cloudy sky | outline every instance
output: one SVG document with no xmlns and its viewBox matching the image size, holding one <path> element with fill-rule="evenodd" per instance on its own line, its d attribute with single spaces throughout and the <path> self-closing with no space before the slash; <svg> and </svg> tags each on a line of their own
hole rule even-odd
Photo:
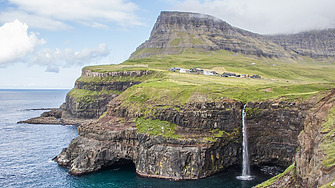
<svg viewBox="0 0 335 188">
<path fill-rule="evenodd" d="M 123 62 L 143 42 L 147 39 L 160 11 L 169 10 L 195 12 L 209 14 L 226 21 L 232 25 L 254 32 L 262 34 L 295 33 L 307 30 L 318 29 L 335 28 L 335 0 L 329 0 L 155 0 L 137 1 L 131 0 L 17 0 L 0 0 L 0 89 L 21 88 L 72 88 L 76 79 L 80 76 L 81 68 L 88 65 L 107 64 L 115 64 Z"/>
</svg>

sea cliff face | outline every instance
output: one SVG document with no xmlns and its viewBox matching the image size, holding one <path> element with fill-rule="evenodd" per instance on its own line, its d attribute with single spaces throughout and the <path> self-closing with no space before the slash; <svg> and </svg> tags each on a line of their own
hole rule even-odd
<svg viewBox="0 0 335 188">
<path fill-rule="evenodd" d="M 316 102 L 312 109 L 306 111 L 305 115 L 306 117 L 303 123 L 303 129 L 300 133 L 297 140 L 298 145 L 293 164 L 283 173 L 255 187 L 270 187 L 268 188 L 283 187 L 332 187 L 331 184 L 334 184 L 335 180 L 334 178 L 335 174 L 334 153 L 334 130 L 335 126 L 334 121 L 335 113 L 334 109 L 335 95 L 335 89 L 325 92 L 324 97 L 319 100 L 315 98 Z"/>
<path fill-rule="evenodd" d="M 92 119 L 100 117 L 107 109 L 107 105 L 110 101 L 128 88 L 134 85 L 140 84 L 140 81 L 134 81 L 131 79 L 151 74 L 151 71 L 143 70 L 145 71 L 128 71 L 106 72 L 95 72 L 90 70 L 82 69 L 82 76 L 76 82 L 73 90 L 68 93 L 66 97 L 65 110 L 72 116 L 76 118 Z M 114 80 L 121 77 L 129 77 L 128 81 L 122 81 Z"/>
<path fill-rule="evenodd" d="M 242 147 L 241 128 L 241 112 L 243 104 L 236 101 L 227 102 L 186 104 L 178 111 L 173 108 L 161 109 L 149 117 L 171 122 L 177 125 L 175 133 L 180 138 L 171 138 L 160 135 L 151 135 L 147 133 L 140 133 L 133 118 L 142 118 L 129 112 L 119 104 L 115 104 L 113 99 L 110 103 L 107 115 L 97 121 L 82 125 L 77 128 L 80 136 L 72 141 L 68 148 L 64 149 L 56 158 L 59 165 L 71 166 L 70 173 L 77 175 L 98 170 L 104 167 L 126 162 L 134 163 L 138 174 L 142 176 L 175 179 L 195 179 L 202 178 L 221 171 L 232 165 L 241 164 Z M 268 114 L 267 118 L 258 118 L 253 114 L 249 114 L 247 122 L 257 118 L 257 126 L 253 125 L 248 128 L 251 133 L 248 138 L 251 142 L 252 164 L 270 163 L 285 166 L 292 163 L 297 145 L 297 134 L 302 128 L 303 116 L 298 116 L 299 112 L 293 110 L 302 106 L 307 109 L 305 105 L 300 104 L 284 103 L 274 109 L 264 109 L 263 115 Z M 278 105 L 271 102 L 267 102 L 260 104 L 250 102 L 251 109 L 260 109 Z M 280 117 L 285 119 L 291 128 L 285 130 L 281 122 L 273 123 Z M 274 131 L 278 132 L 279 127 L 282 134 L 273 135 Z M 264 142 L 271 141 L 269 146 Z M 297 116 L 292 116 L 295 112 Z"/>
<path fill-rule="evenodd" d="M 296 152 L 296 148 L 298 147 L 298 143 L 297 139 L 299 134 L 303 129 L 307 111 L 311 108 L 312 104 L 297 102 L 273 101 L 269 102 L 251 102 L 247 103 L 246 111 L 247 117 L 246 125 L 248 132 L 249 155 L 251 156 L 251 160 L 253 164 L 270 163 L 288 167 L 292 162 Z"/>
</svg>

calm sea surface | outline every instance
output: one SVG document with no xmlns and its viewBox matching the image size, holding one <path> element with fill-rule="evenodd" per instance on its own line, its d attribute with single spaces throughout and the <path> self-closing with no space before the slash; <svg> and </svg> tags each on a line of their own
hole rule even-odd
<svg viewBox="0 0 335 188">
<path fill-rule="evenodd" d="M 271 177 L 269 173 L 278 170 L 273 167 L 252 168 L 252 174 L 257 177 L 251 181 L 240 181 L 235 177 L 241 175 L 241 171 L 240 167 L 234 167 L 227 170 L 226 171 L 205 179 L 184 181 L 174 181 L 151 178 L 143 178 L 136 175 L 134 166 L 125 166 L 101 171 L 77 177 L 68 174 L 68 169 L 60 167 L 54 162 L 51 159 L 60 153 L 63 147 L 67 147 L 71 140 L 78 136 L 76 126 L 48 125 L 40 125 L 18 124 L 16 122 L 30 118 L 39 116 L 43 111 L 30 111 L 25 109 L 50 108 L 59 107 L 65 100 L 65 96 L 68 90 L 0 90 L 0 187 L 133 187 L 131 188 L 139 187 L 143 188 L 156 187 L 162 188 L 169 187 L 187 187 L 198 188 L 213 187 L 236 188 L 240 187 L 247 188 L 257 184 Z"/>
</svg>

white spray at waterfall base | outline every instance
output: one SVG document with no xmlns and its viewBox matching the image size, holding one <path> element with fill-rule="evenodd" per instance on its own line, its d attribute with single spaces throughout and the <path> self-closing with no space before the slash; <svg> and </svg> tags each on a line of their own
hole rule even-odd
<svg viewBox="0 0 335 188">
<path fill-rule="evenodd" d="M 243 157 L 242 170 L 242 174 L 241 176 L 237 176 L 236 178 L 242 180 L 252 180 L 253 178 L 250 174 L 250 164 L 249 160 L 248 145 L 247 133 L 246 122 L 246 111 L 245 113 L 246 104 L 245 104 L 242 111 L 242 124 L 243 142 Z"/>
</svg>

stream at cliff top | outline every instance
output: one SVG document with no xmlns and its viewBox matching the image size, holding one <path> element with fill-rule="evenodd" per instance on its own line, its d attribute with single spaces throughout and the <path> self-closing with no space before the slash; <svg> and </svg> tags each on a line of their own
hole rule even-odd
<svg viewBox="0 0 335 188">
<path fill-rule="evenodd" d="M 53 108 L 59 107 L 65 100 L 65 96 L 68 90 L 0 90 L 0 187 L 130 187 L 134 188 L 139 187 L 147 188 L 152 187 L 158 187 L 162 188 L 169 187 L 202 187 L 249 188 L 265 180 L 282 171 L 282 168 L 267 166 L 261 167 L 251 166 L 251 175 L 255 176 L 255 179 L 248 181 L 242 181 L 235 178 L 241 174 L 241 167 L 239 166 L 230 168 L 221 173 L 199 180 L 175 181 L 152 178 L 144 178 L 136 175 L 134 166 L 130 165 L 101 171 L 77 177 L 68 174 L 68 169 L 60 167 L 54 162 L 51 159 L 60 153 L 63 147 L 67 147 L 71 140 L 77 136 L 76 126 L 48 125 L 39 125 L 17 124 L 16 122 L 30 118 L 39 116 L 43 111 L 28 111 L 24 109 Z"/>
</svg>

